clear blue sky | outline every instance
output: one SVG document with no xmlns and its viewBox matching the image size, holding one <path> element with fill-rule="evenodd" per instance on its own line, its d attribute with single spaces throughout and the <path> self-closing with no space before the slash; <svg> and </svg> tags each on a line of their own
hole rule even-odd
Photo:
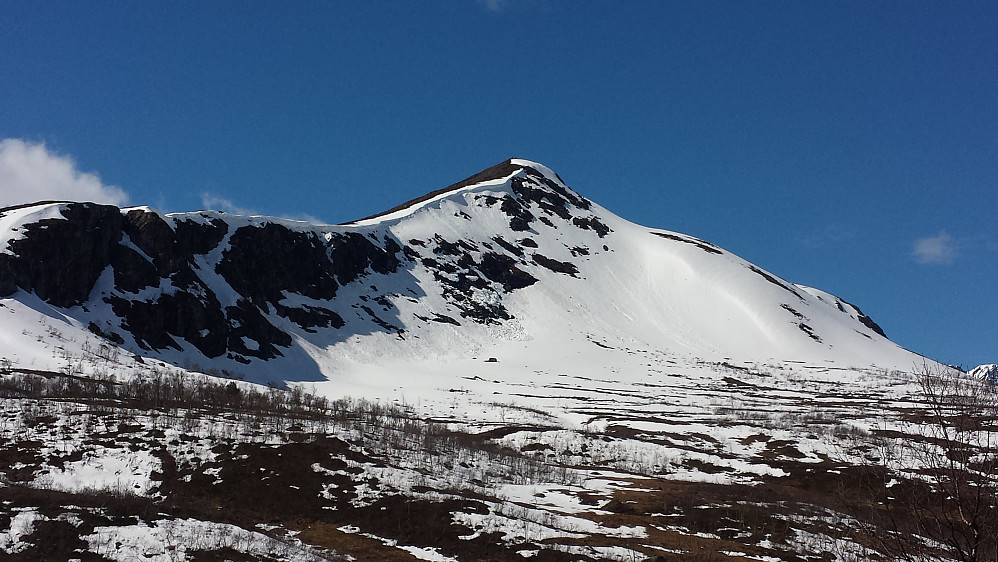
<svg viewBox="0 0 998 562">
<path fill-rule="evenodd" d="M 206 204 L 339 222 L 366 216 L 463 178 L 513 155 L 539 161 L 556 170 L 574 189 L 633 222 L 694 234 L 726 248 L 789 280 L 826 289 L 862 307 L 897 343 L 936 359 L 966 366 L 998 361 L 998 231 L 998 2 L 624 2 L 518 0 L 410 2 L 45 2 L 0 0 L 0 137 L 39 143 L 127 193 L 130 204 L 147 204 L 165 211 L 195 210 Z"/>
</svg>

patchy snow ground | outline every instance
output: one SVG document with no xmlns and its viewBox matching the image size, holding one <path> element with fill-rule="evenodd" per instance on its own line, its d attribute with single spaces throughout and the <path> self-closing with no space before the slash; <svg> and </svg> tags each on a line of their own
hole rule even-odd
<svg viewBox="0 0 998 562">
<path fill-rule="evenodd" d="M 571 397 L 558 398 L 562 411 L 583 421 L 568 425 L 546 413 L 542 401 L 526 407 L 512 402 L 473 403 L 465 393 L 452 393 L 454 409 L 431 417 L 447 423 L 418 421 L 436 405 L 418 404 L 392 410 L 370 402 L 342 422 L 317 424 L 185 411 L 139 412 L 112 408 L 98 414 L 83 403 L 4 399 L 0 438 L 12 444 L 0 453 L 22 455 L 23 461 L 7 466 L 0 478 L 12 484 L 74 494 L 103 493 L 157 499 L 174 497 L 185 486 L 202 486 L 200 495 L 230 489 L 243 464 L 254 462 L 255 455 L 295 446 L 294 432 L 340 440 L 346 453 L 315 457 L 302 467 L 321 481 L 293 480 L 282 483 L 284 495 L 313 494 L 312 500 L 331 513 L 377 509 L 393 497 L 419 502 L 473 501 L 477 507 L 454 509 L 448 516 L 457 541 L 499 540 L 521 553 L 558 549 L 584 558 L 630 560 L 667 535 L 709 538 L 712 534 L 677 525 L 649 525 L 646 519 L 620 520 L 620 498 L 659 493 L 663 481 L 750 486 L 787 477 L 786 464 L 813 465 L 831 475 L 840 473 L 838 461 L 855 446 L 854 431 L 879 423 L 877 403 L 902 401 L 911 387 L 902 380 L 876 373 L 852 373 L 855 395 L 847 394 L 823 366 L 763 370 L 693 363 L 664 368 L 687 371 L 678 385 L 634 388 L 606 379 L 577 380 Z M 84 536 L 90 550 L 115 560 L 183 558 L 198 550 L 280 548 L 289 553 L 305 547 L 288 539 L 280 525 L 247 529 L 225 521 L 204 521 L 186 517 L 98 524 Z M 358 531 L 361 535 L 425 560 L 461 559 L 432 545 L 406 543 L 381 531 Z M 7 553 L 24 549 L 39 514 L 31 510 L 11 512 L 11 530 L 1 538 Z M 263 483 L 280 478 L 281 468 L 254 469 Z M 169 488 L 163 488 L 164 457 L 177 467 Z M 462 408 L 477 404 L 480 415 L 461 422 Z M 538 400 L 551 400 L 554 393 L 535 384 Z M 200 542 L 176 543 L 175 536 L 191 532 Z M 562 391 L 569 387 L 562 376 L 548 379 Z M 705 404 L 681 399 L 700 395 L 711 396 Z M 796 548 L 789 544 L 757 551 L 762 553 Z M 68 512 L 74 517 L 90 517 L 78 510 Z"/>
<path fill-rule="evenodd" d="M 151 562 L 175 562 L 179 560 L 188 560 L 193 553 L 227 550 L 245 554 L 265 553 L 277 560 L 292 560 L 304 562 L 322 562 L 328 559 L 299 542 L 292 539 L 281 540 L 256 532 L 226 524 L 188 519 L 176 519 L 122 526 L 97 527 L 92 534 L 83 537 L 87 542 L 90 550 L 114 561 L 125 562 L 144 560 Z"/>
</svg>

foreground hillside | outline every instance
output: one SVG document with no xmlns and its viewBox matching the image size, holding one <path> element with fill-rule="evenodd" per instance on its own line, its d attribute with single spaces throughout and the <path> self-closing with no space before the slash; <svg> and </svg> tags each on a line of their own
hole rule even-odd
<svg viewBox="0 0 998 562">
<path fill-rule="evenodd" d="M 934 482 L 932 457 L 982 445 L 960 432 L 960 448 L 909 449 L 900 444 L 937 435 L 903 419 L 927 420 L 925 398 L 904 374 L 889 375 L 890 386 L 845 385 L 825 371 L 761 372 L 732 366 L 704 364 L 679 368 L 697 381 L 675 391 L 711 399 L 618 415 L 604 428 L 570 429 L 544 413 L 501 404 L 489 406 L 506 420 L 486 428 L 421 419 L 407 406 L 324 398 L 193 375 L 161 365 L 148 365 L 143 375 L 126 382 L 5 369 L 0 378 L 0 553 L 12 561 L 63 560 L 514 560 L 899 560 L 908 549 L 932 560 L 987 560 L 995 551 L 995 450 L 978 448 L 957 467 L 968 473 L 991 470 L 981 485 L 986 503 L 975 512 L 986 534 L 978 557 L 965 557 L 967 542 L 951 547 L 931 524 L 933 510 L 954 508 L 918 491 Z M 933 453 L 895 465 L 892 451 Z M 95 355 L 82 360 L 113 368 L 121 358 Z M 592 411 L 610 418 L 609 401 L 593 404 Z M 870 372 L 857 382 L 883 380 L 885 374 Z"/>
</svg>

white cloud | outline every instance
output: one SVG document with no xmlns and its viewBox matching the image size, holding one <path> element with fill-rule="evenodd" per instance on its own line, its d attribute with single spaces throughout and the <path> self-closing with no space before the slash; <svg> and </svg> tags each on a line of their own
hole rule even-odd
<svg viewBox="0 0 998 562">
<path fill-rule="evenodd" d="M 495 14 L 500 14 L 510 12 L 537 11 L 544 12 L 551 12 L 551 5 L 545 0 L 476 0 L 476 4 L 485 11 Z"/>
<path fill-rule="evenodd" d="M 229 199 L 206 192 L 201 195 L 202 206 L 207 210 L 220 210 L 231 214 L 247 216 L 259 215 L 255 210 L 239 206 L 234 203 Z"/>
<path fill-rule="evenodd" d="M 940 231 L 938 235 L 919 239 L 915 242 L 913 254 L 916 261 L 923 264 L 946 265 L 951 264 L 955 261 L 957 253 L 957 249 L 955 241 L 949 234 L 944 231 Z"/>
<path fill-rule="evenodd" d="M 842 244 L 848 241 L 853 240 L 860 235 L 860 231 L 855 227 L 851 225 L 837 224 L 829 224 L 818 230 L 814 230 L 798 238 L 798 242 L 807 248 L 814 249 L 819 249 Z"/>
<path fill-rule="evenodd" d="M 33 143 L 14 138 L 0 139 L 0 207 L 10 206 L 47 200 L 92 202 L 122 205 L 127 202 L 128 196 L 121 188 L 111 185 L 104 185 L 96 174 L 80 172 L 73 158 L 67 155 L 58 155 L 48 150 L 44 143 Z"/>
<path fill-rule="evenodd" d="M 484 8 L 489 11 L 497 13 L 504 11 L 508 7 L 509 3 L 508 0 L 477 0 L 477 3 Z"/>
<path fill-rule="evenodd" d="M 254 209 L 239 206 L 229 199 L 224 197 L 207 192 L 201 194 L 202 205 L 205 210 L 217 210 L 236 215 L 249 216 L 262 215 Z M 309 214 L 289 215 L 283 214 L 273 215 L 273 217 L 319 224 L 325 224 L 323 221 Z"/>
</svg>

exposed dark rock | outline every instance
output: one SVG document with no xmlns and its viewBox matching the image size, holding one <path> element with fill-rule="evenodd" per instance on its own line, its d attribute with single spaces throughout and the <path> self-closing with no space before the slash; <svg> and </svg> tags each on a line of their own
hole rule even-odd
<svg viewBox="0 0 998 562">
<path fill-rule="evenodd" d="M 229 225 L 219 218 L 214 218 L 206 223 L 201 223 L 190 220 L 177 221 L 175 225 L 176 247 L 181 254 L 188 257 L 201 254 L 207 254 L 217 247 L 224 238 L 228 231 Z"/>
<path fill-rule="evenodd" d="M 805 319 L 804 315 L 799 312 L 788 304 L 781 304 L 781 308 L 785 309 L 793 315 L 799 320 Z"/>
<path fill-rule="evenodd" d="M 549 214 L 554 214 L 564 219 L 569 219 L 571 215 L 567 208 L 569 201 L 560 192 L 538 185 L 535 178 L 514 177 L 511 181 L 511 189 L 524 201 L 533 203 Z"/>
<path fill-rule="evenodd" d="M 395 241 L 390 239 L 386 241 L 386 248 L 383 249 L 358 233 L 335 234 L 330 240 L 329 244 L 333 270 L 338 281 L 345 285 L 355 280 L 364 274 L 368 268 L 377 273 L 386 274 L 394 272 L 401 264 L 397 254 L 402 248 Z"/>
<path fill-rule="evenodd" d="M 381 305 L 385 311 L 389 311 L 396 308 L 387 295 L 379 295 L 371 299 L 375 302 Z M 372 286 L 372 290 L 377 290 L 376 287 Z"/>
<path fill-rule="evenodd" d="M 510 159 L 486 169 L 461 181 L 441 189 L 434 191 L 415 199 L 413 199 L 386 211 L 352 222 L 358 222 L 375 218 L 403 210 L 441 195 L 467 186 L 486 181 L 503 178 L 508 176 L 523 168 L 523 167 L 513 164 Z"/>
<path fill-rule="evenodd" d="M 477 195 L 475 198 L 476 201 L 480 201 L 486 206 L 492 206 L 501 200 L 499 198 L 492 195 L 486 194 L 481 195 Z"/>
<path fill-rule="evenodd" d="M 539 207 L 547 213 L 556 215 L 565 220 L 569 220 L 572 216 L 568 209 L 562 205 L 556 205 L 551 203 L 546 199 L 538 203 Z"/>
<path fill-rule="evenodd" d="M 190 270 L 194 255 L 209 253 L 223 239 L 228 230 L 228 225 L 218 218 L 204 224 L 189 220 L 177 222 L 175 231 L 159 214 L 139 209 L 128 211 L 122 228 L 128 239 L 145 254 L 145 257 L 126 246 L 119 245 L 112 248 L 112 265 L 114 269 L 116 287 L 127 292 L 135 292 L 149 286 L 159 285 L 159 278 L 171 278 L 175 286 L 183 288 L 191 287 L 197 283 L 197 276 Z"/>
<path fill-rule="evenodd" d="M 283 355 L 275 346 L 289 347 L 292 343 L 291 336 L 274 327 L 263 315 L 258 308 L 246 300 L 239 300 L 236 305 L 227 307 L 226 312 L 228 319 L 228 349 L 233 352 L 262 359 L 268 359 Z M 244 338 L 257 342 L 257 349 L 251 349 L 244 343 Z"/>
<path fill-rule="evenodd" d="M 491 239 L 494 241 L 500 246 L 507 251 L 517 256 L 522 257 L 524 253 L 522 248 L 508 242 L 500 236 L 496 236 Z"/>
<path fill-rule="evenodd" d="M 88 325 L 88 331 L 100 337 L 110 341 L 118 345 L 123 345 L 125 342 L 123 338 L 118 334 L 114 332 L 106 332 L 99 327 L 96 323 L 90 322 Z"/>
<path fill-rule="evenodd" d="M 803 322 L 799 322 L 797 325 L 800 330 L 807 334 L 810 338 L 819 343 L 821 343 L 821 339 L 814 331 L 811 327 Z"/>
<path fill-rule="evenodd" d="M 501 283 L 507 292 L 526 287 L 536 282 L 536 278 L 516 267 L 517 261 L 509 256 L 492 253 L 487 253 L 482 255 L 481 271 L 488 279 Z"/>
<path fill-rule="evenodd" d="M 456 320 L 448 316 L 439 314 L 435 314 L 431 320 L 435 322 L 451 324 L 457 326 L 462 325 Z"/>
<path fill-rule="evenodd" d="M 177 251 L 175 233 L 160 215 L 139 209 L 134 209 L 127 213 L 123 229 L 133 243 L 148 256 L 153 259 L 153 263 L 157 269 L 159 276 L 165 277 L 177 271 L 187 258 Z"/>
<path fill-rule="evenodd" d="M 493 302 L 485 303 L 477 301 L 473 297 L 476 291 L 492 288 L 492 282 L 479 274 L 478 269 L 479 265 L 472 262 L 471 267 L 459 268 L 447 262 L 442 263 L 434 261 L 432 269 L 434 278 L 443 288 L 443 295 L 460 311 L 462 317 L 469 318 L 481 323 L 492 323 L 502 319 L 509 319 L 510 316 L 501 302 Z M 515 274 L 510 271 L 511 283 L 516 283 Z M 468 256 L 462 254 L 462 260 Z M 501 270 L 499 266 L 496 271 Z"/>
<path fill-rule="evenodd" d="M 516 199 L 510 195 L 506 195 L 503 200 L 500 210 L 510 217 L 510 229 L 517 232 L 530 230 L 530 224 L 535 218 L 533 214 L 523 205 Z"/>
<path fill-rule="evenodd" d="M 121 291 L 135 293 L 147 287 L 160 285 L 160 277 L 156 268 L 150 261 L 130 247 L 115 244 L 111 249 L 111 265 L 113 269 L 115 287 Z"/>
<path fill-rule="evenodd" d="M 469 318 L 481 324 L 489 324 L 496 323 L 501 320 L 507 320 L 513 318 L 502 304 L 483 303 L 466 299 L 460 304 L 462 318 Z"/>
<path fill-rule="evenodd" d="M 804 299 L 796 290 L 778 279 L 753 265 L 746 266 L 755 273 L 759 275 L 771 283 L 789 292 L 794 295 L 799 299 L 803 301 Z"/>
<path fill-rule="evenodd" d="M 321 240 L 313 233 L 296 232 L 277 224 L 269 223 L 260 227 L 248 226 L 237 229 L 229 239 L 229 246 L 216 268 L 217 272 L 241 295 L 257 306 L 266 309 L 268 303 L 278 303 L 283 297 L 282 292 L 296 293 L 315 299 L 331 299 L 336 295 L 337 285 L 334 275 L 344 283 L 354 280 L 370 262 L 367 246 L 374 246 L 362 236 L 352 233 L 336 239 L 333 251 L 335 263 L 331 263 Z"/>
<path fill-rule="evenodd" d="M 469 250 L 474 251 L 475 247 L 462 241 L 454 242 L 450 242 L 448 241 L 438 234 L 434 239 L 436 246 L 433 250 L 434 254 L 451 255 L 459 255 Z"/>
<path fill-rule="evenodd" d="M 584 219 L 576 217 L 572 219 L 572 223 L 579 228 L 586 230 L 594 230 L 600 238 L 605 237 L 612 230 L 604 224 L 595 216 L 592 216 Z"/>
<path fill-rule="evenodd" d="M 371 269 L 378 273 L 385 274 L 394 272 L 401 265 L 396 255 L 402 250 L 402 246 L 394 239 L 386 235 L 384 242 L 385 246 L 381 254 L 371 260 Z"/>
<path fill-rule="evenodd" d="M 128 330 L 140 346 L 147 349 L 162 350 L 169 348 L 182 349 L 173 336 L 187 340 L 207 357 L 216 357 L 226 353 L 227 324 L 219 303 L 212 292 L 200 285 L 199 296 L 186 291 L 160 295 L 155 301 L 135 301 L 113 296 L 108 299 L 115 314 L 123 319 L 122 327 Z"/>
<path fill-rule="evenodd" d="M 555 272 L 577 277 L 580 269 L 570 261 L 559 261 L 527 249 L 540 247 L 531 236 L 511 242 L 498 233 L 487 242 L 445 238 L 411 239 L 405 245 L 381 228 L 343 229 L 351 232 L 322 233 L 272 222 L 232 229 L 225 220 L 206 213 L 179 220 L 140 208 L 123 213 L 113 206 L 67 203 L 62 212 L 64 219 L 45 219 L 22 227 L 21 237 L 7 244 L 12 254 L 0 253 L 0 297 L 25 289 L 55 306 L 66 307 L 87 303 L 100 275 L 113 276 L 114 288 L 104 299 L 121 321 L 121 329 L 102 321 L 89 323 L 91 332 L 110 341 L 156 350 L 195 348 L 207 357 L 225 356 L 240 362 L 278 357 L 294 338 L 276 326 L 297 326 L 306 331 L 345 327 L 345 320 L 335 310 L 358 309 L 384 330 L 403 334 L 391 294 L 417 302 L 423 272 L 404 270 L 382 286 L 398 293 L 380 294 L 376 286 L 361 281 L 367 275 L 397 273 L 401 268 L 427 269 L 439 285 L 453 316 L 428 312 L 423 321 L 460 325 L 457 315 L 485 325 L 511 318 L 501 296 L 537 283 L 528 261 Z M 492 207 L 489 213 L 503 212 L 513 231 L 540 236 L 533 228 L 539 224 L 594 231 L 601 239 L 613 231 L 589 211 L 591 203 L 533 168 L 506 162 L 387 212 L 395 211 L 480 181 L 509 177 L 511 193 L 475 194 L 475 205 Z M 656 232 L 657 236 L 692 245 L 712 254 L 724 253 L 714 245 L 692 237 Z M 799 328 L 816 341 L 822 341 L 806 323 L 809 319 L 789 305 L 783 305 Z M 803 300 L 798 289 L 752 265 L 747 268 Z M 356 302 L 331 304 L 342 286 L 356 282 Z M 852 304 L 835 302 L 844 313 L 852 306 L 860 322 L 882 336 L 881 328 Z M 203 271 L 203 256 L 224 249 L 214 273 Z M 587 256 L 598 247 L 566 246 L 573 257 Z M 237 305 L 224 307 L 207 284 L 212 284 L 228 304 L 238 297 Z M 471 219 L 463 210 L 455 216 Z M 232 296 L 226 283 L 240 296 Z M 539 245 L 558 244 L 550 240 Z"/>
<path fill-rule="evenodd" d="M 552 181 L 535 169 L 527 167 L 525 176 L 512 178 L 511 186 L 514 192 L 526 201 L 532 202 L 539 205 L 547 211 L 561 215 L 555 208 L 566 209 L 569 204 L 587 211 L 591 205 L 589 201 L 574 194 L 556 182 Z"/>
<path fill-rule="evenodd" d="M 574 276 L 578 273 L 577 267 L 573 264 L 569 262 L 563 262 L 549 258 L 538 253 L 534 253 L 532 257 L 534 262 L 552 271 L 566 274 Z"/>
<path fill-rule="evenodd" d="M 122 319 L 122 327 L 131 333 L 137 345 L 144 350 L 151 350 L 160 351 L 171 348 L 177 350 L 181 349 L 178 343 L 164 330 L 163 326 L 166 322 L 162 319 L 162 309 L 157 308 L 155 303 L 146 301 L 131 301 L 115 297 L 104 299 L 110 304 L 115 314 Z M 144 323 L 145 320 L 151 320 L 149 324 Z"/>
<path fill-rule="evenodd" d="M 457 273 L 458 269 L 452 262 L 440 262 L 432 258 L 422 258 L 421 261 L 422 265 L 427 268 L 434 271 L 435 273 L 440 272 L 448 273 L 452 274 Z"/>
<path fill-rule="evenodd" d="M 328 327 L 339 328 L 343 327 L 345 323 L 341 316 L 335 312 L 325 308 L 307 305 L 300 305 L 297 307 L 289 307 L 281 305 L 275 305 L 276 312 L 280 316 L 287 318 L 307 331 L 314 332 L 313 328 L 323 328 Z"/>
<path fill-rule="evenodd" d="M 111 262 L 113 247 L 121 237 L 123 219 L 117 207 L 90 203 L 69 203 L 62 211 L 63 219 L 45 219 L 25 226 L 23 237 L 8 243 L 8 249 L 16 255 L 0 254 L 0 296 L 7 296 L 21 289 L 34 292 L 39 298 L 59 307 L 70 307 L 86 301 L 98 278 Z"/>
<path fill-rule="evenodd" d="M 663 238 L 694 245 L 709 253 L 716 254 L 720 254 L 723 252 L 715 246 L 705 241 L 696 238 L 671 234 L 662 232 L 653 232 L 651 233 Z"/>
<path fill-rule="evenodd" d="M 405 330 L 386 321 L 381 318 L 368 306 L 361 306 L 360 308 L 370 316 L 373 322 L 387 331 L 396 333 L 401 335 Z"/>
<path fill-rule="evenodd" d="M 406 259 L 410 261 L 416 261 L 420 259 L 420 254 L 410 246 L 406 245 L 403 249 L 403 254 Z"/>
<path fill-rule="evenodd" d="M 843 302 L 854 309 L 857 315 L 857 319 L 865 326 L 876 333 L 886 338 L 887 336 L 881 327 L 871 318 L 865 314 L 855 305 L 843 300 Z"/>
<path fill-rule="evenodd" d="M 525 167 L 528 172 L 528 176 L 564 198 L 565 201 L 583 210 L 589 210 L 591 207 L 591 202 L 585 198 L 575 194 L 558 183 L 549 179 L 537 170 L 531 167 Z"/>
</svg>

